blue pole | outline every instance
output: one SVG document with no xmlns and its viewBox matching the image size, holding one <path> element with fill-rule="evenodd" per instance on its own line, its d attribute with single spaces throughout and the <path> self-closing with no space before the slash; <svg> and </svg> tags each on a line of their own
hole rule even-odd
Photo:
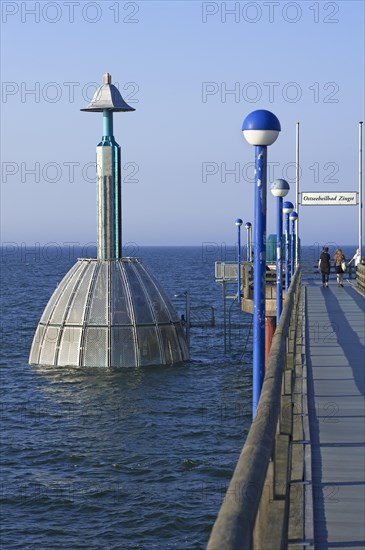
<svg viewBox="0 0 365 550">
<path fill-rule="evenodd" d="M 247 246 L 246 261 L 249 262 L 250 262 L 250 242 L 249 233 L 250 227 L 246 227 L 246 240 Z"/>
<path fill-rule="evenodd" d="M 239 308 L 241 308 L 241 268 L 240 270 L 241 262 L 241 226 L 239 225 L 237 226 L 238 230 L 238 266 L 237 264 L 238 272 L 238 287 L 237 291 L 238 301 Z"/>
<path fill-rule="evenodd" d="M 250 222 L 246 222 L 245 226 L 247 233 L 247 253 L 246 258 L 247 262 L 251 262 L 252 260 L 252 240 L 251 236 L 252 232 L 252 226 Z"/>
<path fill-rule="evenodd" d="M 286 247 L 285 254 L 285 289 L 287 293 L 289 288 L 290 282 L 290 259 L 289 254 L 290 256 L 289 235 L 289 213 L 285 215 L 285 249 Z"/>
<path fill-rule="evenodd" d="M 266 170 L 267 146 L 255 146 L 255 241 L 254 270 L 254 302 L 253 325 L 253 401 L 253 418 L 255 416 L 264 377 L 265 359 L 265 298 L 266 276 Z"/>
<path fill-rule="evenodd" d="M 278 325 L 280 318 L 282 310 L 282 267 L 281 247 L 282 235 L 282 211 L 283 197 L 277 197 L 277 227 L 276 260 L 276 309 L 277 313 L 276 318 L 277 325 Z"/>
<path fill-rule="evenodd" d="M 295 264 L 295 220 L 292 220 L 291 225 L 291 276 L 292 278 L 294 274 Z"/>
<path fill-rule="evenodd" d="M 111 110 L 107 109 L 103 109 L 103 137 L 109 137 L 113 136 L 113 113 Z"/>
</svg>

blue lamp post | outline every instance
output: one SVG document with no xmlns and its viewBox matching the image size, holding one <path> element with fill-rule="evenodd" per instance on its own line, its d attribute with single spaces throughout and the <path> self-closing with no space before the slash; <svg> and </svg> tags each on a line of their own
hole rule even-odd
<svg viewBox="0 0 365 550">
<path fill-rule="evenodd" d="M 237 236 L 238 248 L 237 263 L 238 277 L 238 281 L 237 294 L 239 307 L 241 308 L 241 227 L 243 223 L 242 219 L 237 218 L 235 222 L 236 227 L 238 232 Z"/>
<path fill-rule="evenodd" d="M 282 210 L 283 198 L 288 194 L 290 187 L 286 180 L 278 179 L 271 184 L 271 192 L 273 196 L 277 197 L 277 225 L 276 248 L 276 320 L 278 325 L 281 314 L 282 308 L 282 260 L 281 253 L 282 231 Z"/>
<path fill-rule="evenodd" d="M 266 274 L 266 193 L 267 147 L 275 142 L 281 130 L 280 122 L 274 114 L 266 110 L 258 110 L 251 113 L 244 119 L 242 129 L 245 138 L 249 144 L 255 146 L 255 215 L 254 222 L 255 232 L 254 279 L 254 295 L 253 338 L 254 345 L 253 354 L 253 395 L 252 399 L 253 417 L 255 416 L 264 376 L 265 360 L 265 296 Z"/>
<path fill-rule="evenodd" d="M 289 227 L 289 214 L 293 211 L 294 207 L 292 203 L 288 201 L 283 203 L 283 213 L 285 216 L 285 289 L 287 293 L 290 283 L 290 243 L 289 238 L 290 240 Z"/>
<path fill-rule="evenodd" d="M 252 225 L 250 222 L 246 222 L 245 227 L 245 228 L 247 232 L 247 254 L 246 258 L 248 262 L 252 262 Z"/>
<path fill-rule="evenodd" d="M 291 277 L 293 277 L 295 269 L 296 259 L 295 255 L 296 243 L 296 238 L 297 238 L 295 230 L 295 222 L 296 222 L 298 218 L 298 214 L 294 211 L 292 211 L 289 216 L 289 217 L 291 224 Z"/>
</svg>

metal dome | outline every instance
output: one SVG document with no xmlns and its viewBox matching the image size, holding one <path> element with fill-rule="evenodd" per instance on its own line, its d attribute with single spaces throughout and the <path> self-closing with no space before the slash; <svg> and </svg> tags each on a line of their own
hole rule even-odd
<svg viewBox="0 0 365 550">
<path fill-rule="evenodd" d="M 31 350 L 29 363 L 49 366 L 126 367 L 171 364 L 189 359 L 189 354 L 182 326 L 175 310 L 162 288 L 137 258 L 124 258 L 115 260 L 79 259 L 65 276 L 56 289 L 44 311 L 35 334 Z"/>
</svg>

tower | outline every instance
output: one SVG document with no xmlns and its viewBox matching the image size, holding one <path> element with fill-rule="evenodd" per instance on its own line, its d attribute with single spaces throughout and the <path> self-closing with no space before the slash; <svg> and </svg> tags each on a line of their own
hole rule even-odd
<svg viewBox="0 0 365 550">
<path fill-rule="evenodd" d="M 103 83 L 88 106 L 81 110 L 87 112 L 101 112 L 103 116 L 103 136 L 96 149 L 97 165 L 97 258 L 79 259 L 64 277 L 52 295 L 38 324 L 31 348 L 29 363 L 48 366 L 99 367 L 126 367 L 171 364 L 189 359 L 189 353 L 183 328 L 176 312 L 162 287 L 139 259 L 122 256 L 121 173 L 121 151 L 113 136 L 113 112 L 135 111 L 123 99 L 117 88 L 111 82 L 111 77 L 108 73 L 103 76 Z"/>
</svg>

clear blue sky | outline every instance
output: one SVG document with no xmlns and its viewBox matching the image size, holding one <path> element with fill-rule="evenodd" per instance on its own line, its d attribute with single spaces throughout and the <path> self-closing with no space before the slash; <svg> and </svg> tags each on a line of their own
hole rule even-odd
<svg viewBox="0 0 365 550">
<path fill-rule="evenodd" d="M 77 242 L 83 244 L 96 239 L 96 193 L 93 168 L 86 168 L 95 158 L 95 147 L 101 136 L 102 124 L 101 115 L 81 112 L 105 72 L 110 72 L 126 101 L 136 108 L 136 112 L 115 114 L 115 136 L 123 151 L 123 241 L 147 245 L 199 245 L 203 242 L 229 243 L 235 240 L 234 219 L 253 220 L 253 150 L 241 135 L 242 120 L 250 111 L 260 108 L 272 110 L 281 121 L 282 132 L 268 154 L 271 178 L 286 177 L 293 185 L 287 200 L 294 200 L 295 122 L 301 122 L 301 191 L 356 191 L 358 187 L 358 122 L 364 119 L 364 2 L 207 2 L 194 1 L 80 2 L 2 2 L 2 183 L 2 242 Z M 304 207 L 300 209 L 302 243 L 331 242 L 350 244 L 358 242 L 357 207 Z M 275 202 L 268 192 L 268 233 L 275 233 Z M 26 172 L 36 167 L 37 174 Z M 236 169 L 237 175 L 224 171 Z"/>
</svg>

